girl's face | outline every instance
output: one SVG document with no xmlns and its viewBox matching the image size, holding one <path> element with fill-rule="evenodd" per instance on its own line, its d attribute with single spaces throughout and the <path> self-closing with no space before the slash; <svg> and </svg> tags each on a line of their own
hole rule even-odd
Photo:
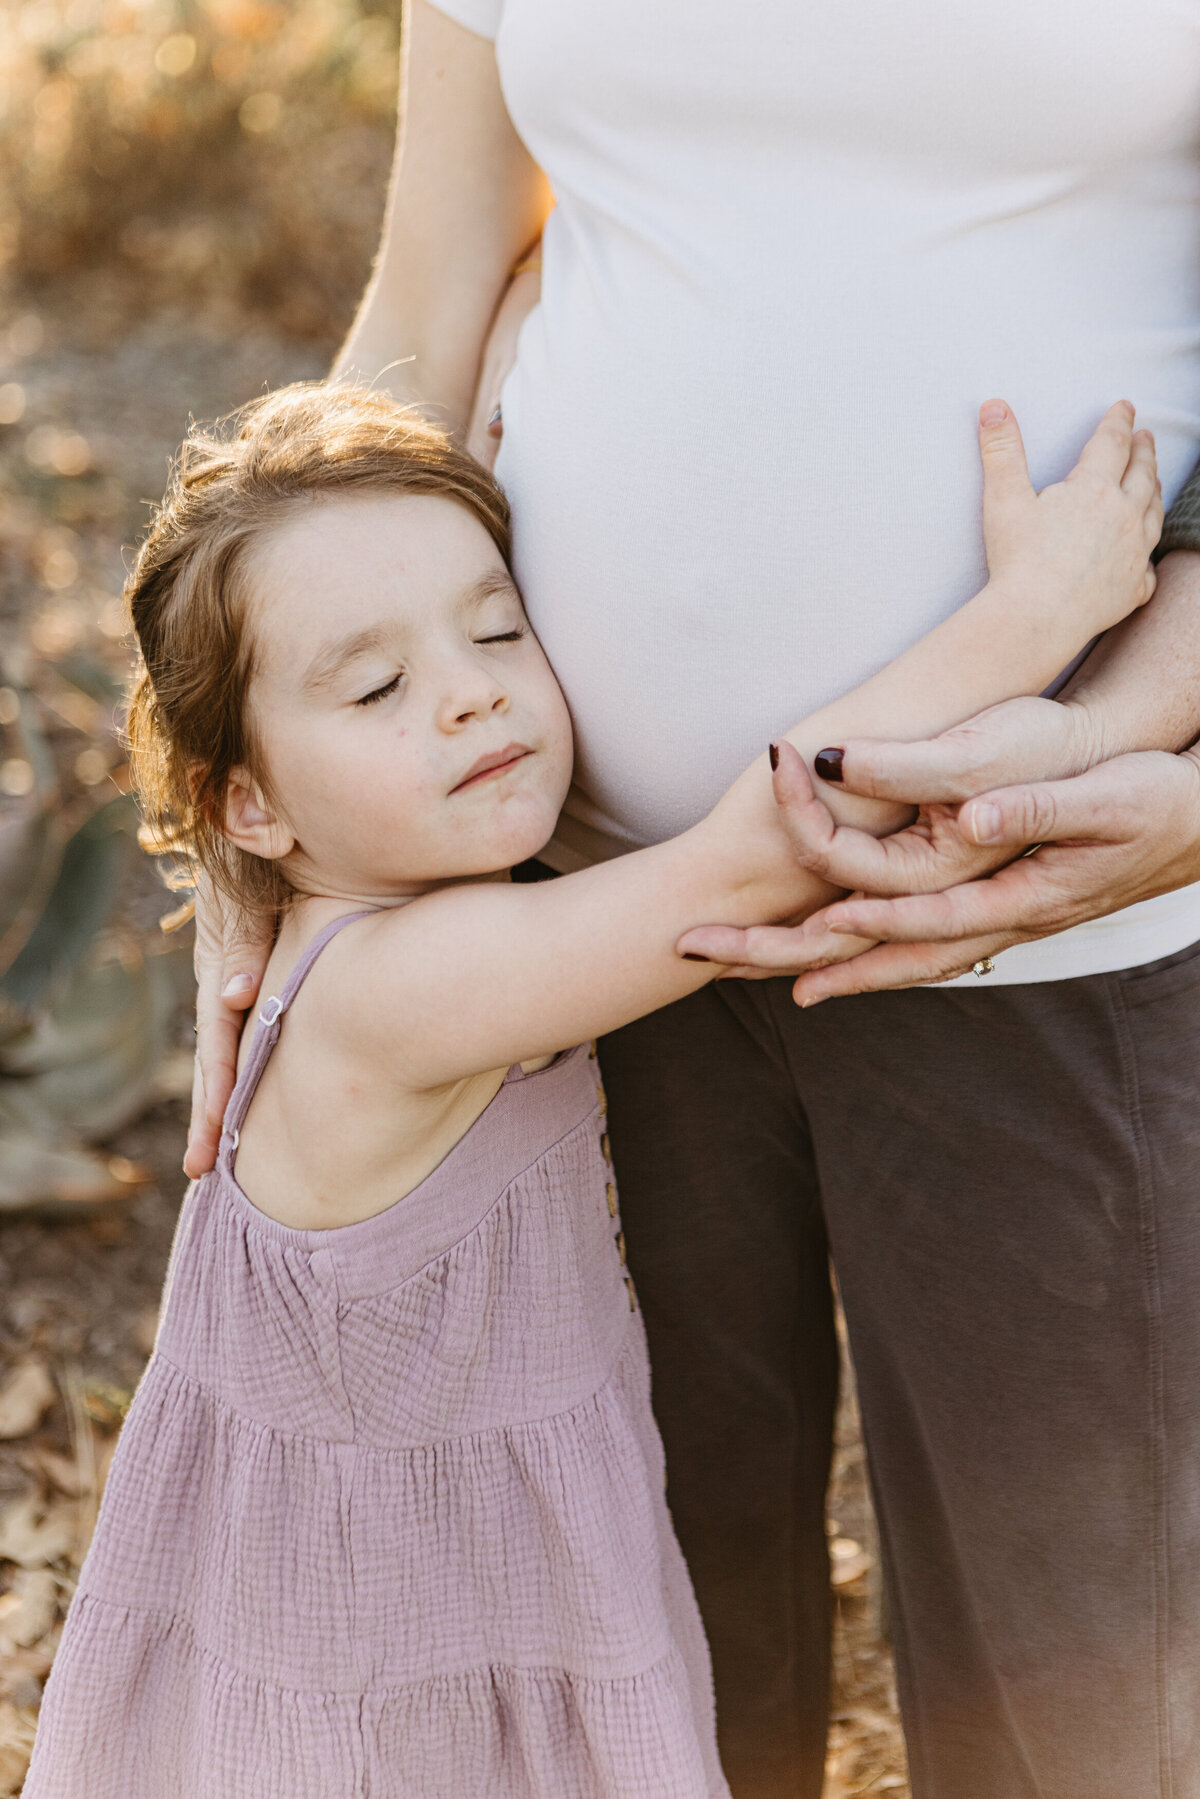
<svg viewBox="0 0 1200 1799">
<path fill-rule="evenodd" d="M 295 512 L 256 546 L 249 569 L 249 628 L 255 655 L 248 704 L 272 789 L 269 798 L 232 789 L 229 833 L 243 848 L 280 857 L 299 891 L 380 899 L 418 891 L 429 884 L 504 870 L 538 851 L 550 837 L 570 782 L 573 740 L 566 704 L 502 559 L 486 530 L 462 505 L 440 496 L 361 494 L 321 498 Z"/>
</svg>

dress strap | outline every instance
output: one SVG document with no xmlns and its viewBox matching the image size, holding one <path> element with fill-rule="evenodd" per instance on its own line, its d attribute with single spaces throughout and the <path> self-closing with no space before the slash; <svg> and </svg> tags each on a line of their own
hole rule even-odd
<svg viewBox="0 0 1200 1799">
<path fill-rule="evenodd" d="M 335 918 L 312 938 L 296 960 L 279 994 L 260 1001 L 254 1038 L 248 1055 L 237 1080 L 226 1111 L 219 1156 L 225 1160 L 236 1148 L 241 1125 L 260 1079 L 280 1034 L 281 1021 L 319 957 L 332 939 L 351 923 L 375 913 L 379 908 L 366 908 Z"/>
</svg>

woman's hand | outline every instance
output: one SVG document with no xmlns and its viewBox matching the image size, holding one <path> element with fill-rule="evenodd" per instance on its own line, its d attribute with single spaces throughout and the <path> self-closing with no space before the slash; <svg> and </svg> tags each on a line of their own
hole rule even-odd
<svg viewBox="0 0 1200 1799">
<path fill-rule="evenodd" d="M 466 442 L 468 450 L 489 469 L 494 467 L 503 428 L 500 401 L 504 382 L 515 364 L 519 332 L 526 318 L 540 300 L 541 284 L 540 266 L 521 265 L 508 284 L 491 325 L 481 361 L 480 374 L 472 406 Z"/>
<path fill-rule="evenodd" d="M 943 981 L 966 972 L 981 959 L 1200 879 L 1200 750 L 1176 756 L 1152 751 L 1117 757 L 1071 778 L 1006 786 L 980 794 L 950 811 L 968 777 L 954 767 L 955 739 L 973 726 L 976 769 L 1002 767 L 1005 742 L 1025 714 L 1033 730 L 1054 731 L 1052 714 L 1028 712 L 1054 703 L 1016 700 L 975 721 L 926 744 L 846 744 L 847 766 L 856 785 L 887 798 L 901 791 L 927 797 L 918 824 L 879 843 L 864 834 L 836 827 L 813 794 L 802 764 L 777 791 L 786 829 L 803 863 L 836 885 L 874 887 L 820 910 L 799 927 L 740 931 L 708 926 L 681 937 L 679 951 L 726 964 L 726 973 L 745 976 L 798 975 L 793 993 L 802 1007 L 839 995 Z M 1061 748 L 1067 762 L 1087 755 L 1088 739 L 1065 706 Z M 1047 742 L 1023 752 L 1010 742 L 1013 769 L 1022 753 L 1044 758 Z M 876 947 L 854 953 L 864 936 Z"/>
<path fill-rule="evenodd" d="M 833 996 L 942 981 L 968 971 L 979 960 L 1200 880 L 1200 752 L 1192 751 L 1176 756 L 1161 752 L 1134 753 L 1114 759 L 1072 779 L 997 790 L 966 803 L 958 817 L 963 837 L 992 849 L 1038 844 L 1036 852 L 1010 863 L 989 879 L 961 884 L 944 893 L 893 899 L 850 898 L 827 909 L 823 925 L 831 936 L 849 932 L 876 937 L 878 945 L 855 960 L 802 974 L 793 993 L 803 1007 Z"/>
<path fill-rule="evenodd" d="M 198 984 L 196 1024 L 197 1046 L 188 1141 L 183 1170 L 191 1178 L 199 1177 L 214 1165 L 225 1112 L 236 1078 L 237 1060 L 244 1013 L 257 998 L 272 943 L 268 936 L 255 937 L 234 925 L 210 881 L 202 877 L 197 889 L 194 964 Z"/>
<path fill-rule="evenodd" d="M 909 743 L 850 738 L 839 750 L 822 752 L 816 762 L 830 783 L 861 796 L 904 803 L 910 795 L 919 797 L 918 816 L 907 826 L 884 838 L 836 821 L 815 792 L 803 761 L 789 744 L 780 743 L 775 789 L 780 818 L 798 863 L 833 886 L 881 896 L 933 893 L 985 876 L 1014 857 L 1008 845 L 980 845 L 964 837 L 957 824 L 958 807 L 975 793 L 1003 784 L 1077 774 L 1103 756 L 1087 707 L 1030 697 L 1001 702 L 935 738 Z M 793 973 L 855 954 L 842 935 L 828 930 L 829 906 L 794 927 L 761 927 L 751 932 L 711 926 L 688 933 L 679 946 L 682 952 L 727 964 L 727 973 L 746 979 Z"/>
<path fill-rule="evenodd" d="M 1124 400 L 1109 408 L 1066 479 L 1036 492 L 1031 485 L 1017 422 L 1002 400 L 987 401 L 980 410 L 980 444 L 985 472 L 983 522 L 989 573 L 1031 594 L 1044 594 L 1054 609 L 1054 624 L 1069 626 L 1077 644 L 1117 623 L 1151 599 L 1156 576 L 1148 560 L 1162 532 L 1163 508 L 1152 434 L 1145 430 L 1133 431 L 1134 407 Z"/>
</svg>

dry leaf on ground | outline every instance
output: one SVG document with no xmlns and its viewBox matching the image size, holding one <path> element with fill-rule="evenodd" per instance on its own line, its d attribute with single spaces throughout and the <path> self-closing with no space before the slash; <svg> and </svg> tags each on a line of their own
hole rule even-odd
<svg viewBox="0 0 1200 1799">
<path fill-rule="evenodd" d="M 0 1701 L 0 1795 L 7 1796 L 17 1791 L 27 1769 L 32 1752 L 37 1714 L 30 1708 L 18 1707 L 6 1701 Z"/>
<path fill-rule="evenodd" d="M 38 1642 L 27 1648 L 14 1649 L 9 1655 L 0 1655 L 0 1696 L 19 1706 L 40 1704 L 41 1683 L 51 1668 L 60 1643 L 63 1625 L 60 1619 Z M 59 1603 L 67 1603 L 65 1594 Z"/>
<path fill-rule="evenodd" d="M 85 1490 L 77 1460 L 36 1442 L 29 1450 L 21 1452 L 17 1458 L 24 1469 L 69 1497 L 76 1498 Z"/>
<path fill-rule="evenodd" d="M 79 1521 L 77 1504 L 68 1500 L 46 1502 L 38 1493 L 28 1493 L 8 1505 L 0 1515 L 0 1559 L 12 1561 L 25 1568 L 40 1568 L 69 1556 L 76 1547 Z"/>
<path fill-rule="evenodd" d="M 873 1558 L 864 1550 L 861 1544 L 852 1539 L 839 1537 L 832 1540 L 829 1545 L 831 1565 L 831 1582 L 835 1589 L 844 1587 L 857 1580 L 874 1566 Z"/>
<path fill-rule="evenodd" d="M 24 1436 L 34 1429 L 57 1396 L 55 1385 L 44 1363 L 38 1357 L 29 1357 L 19 1364 L 0 1388 L 0 1438 L 9 1439 Z"/>
<path fill-rule="evenodd" d="M 11 1655 L 14 1649 L 31 1647 L 47 1634 L 54 1622 L 57 1614 L 59 1588 L 55 1576 L 47 1569 L 23 1570 L 18 1573 L 11 1591 L 0 1597 L 0 1657 Z"/>
<path fill-rule="evenodd" d="M 857 1727 L 858 1731 L 889 1733 L 895 1728 L 895 1715 L 868 1705 L 857 1705 L 848 1707 L 840 1707 L 836 1714 L 836 1721 L 841 1724 L 853 1727 Z"/>
</svg>

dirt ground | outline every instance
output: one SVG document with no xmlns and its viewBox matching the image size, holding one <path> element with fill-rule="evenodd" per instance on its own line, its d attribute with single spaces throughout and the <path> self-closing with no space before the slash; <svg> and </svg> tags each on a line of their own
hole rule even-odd
<svg viewBox="0 0 1200 1799">
<path fill-rule="evenodd" d="M 122 758 L 114 718 L 83 707 L 70 678 L 71 658 L 85 651 L 119 678 L 128 662 L 118 603 L 126 546 L 135 540 L 190 415 L 213 416 L 270 385 L 323 372 L 330 346 L 292 340 L 217 304 L 199 313 L 168 309 L 142 312 L 126 291 L 99 275 L 59 285 L 19 302 L 0 322 L 0 641 L 8 674 L 38 693 L 67 797 L 82 804 L 123 784 Z M 90 1531 L 116 1433 L 152 1343 L 160 1287 L 180 1198 L 189 1026 L 182 1010 L 155 1104 L 107 1146 L 112 1154 L 149 1167 L 153 1179 L 126 1207 L 76 1224 L 5 1214 L 0 1224 L 0 1796 L 20 1792 L 44 1682 Z M 878 1574 L 853 1395 L 842 1410 L 829 1521 L 838 1602 L 837 1687 L 827 1786 L 829 1799 L 876 1793 L 908 1795 L 889 1655 L 879 1633 Z M 124 912 L 144 932 L 174 904 L 147 862 L 124 895 Z"/>
</svg>

